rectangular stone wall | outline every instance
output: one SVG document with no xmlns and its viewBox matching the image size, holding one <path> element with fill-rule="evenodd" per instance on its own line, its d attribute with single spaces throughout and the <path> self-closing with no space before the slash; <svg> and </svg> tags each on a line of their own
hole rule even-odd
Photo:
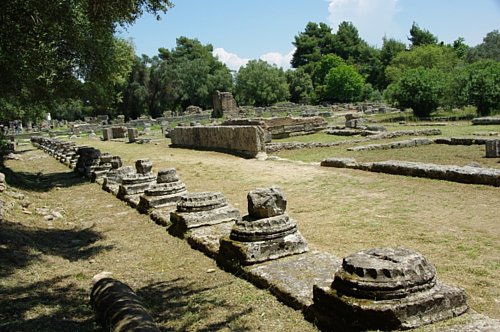
<svg viewBox="0 0 500 332">
<path fill-rule="evenodd" d="M 196 126 L 194 127 L 176 127 L 170 133 L 171 140 L 174 147 L 183 147 L 206 150 L 224 151 L 249 157 L 254 157 L 258 154 L 265 151 L 265 134 L 263 129 L 257 126 Z"/>
</svg>

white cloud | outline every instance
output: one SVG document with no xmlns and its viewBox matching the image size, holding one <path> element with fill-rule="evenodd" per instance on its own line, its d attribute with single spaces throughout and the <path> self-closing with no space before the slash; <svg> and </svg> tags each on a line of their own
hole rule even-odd
<svg viewBox="0 0 500 332">
<path fill-rule="evenodd" d="M 250 59 L 240 57 L 237 54 L 226 51 L 224 48 L 214 48 L 213 55 L 217 57 L 222 62 L 227 65 L 230 70 L 238 71 L 240 67 L 246 65 Z M 269 52 L 262 55 L 258 58 L 276 66 L 281 67 L 286 70 L 290 68 L 290 64 L 295 48 L 286 54 L 282 54 L 278 52 Z"/>
<path fill-rule="evenodd" d="M 399 0 L 329 0 L 329 22 L 335 32 L 342 21 L 351 21 L 357 29 L 361 37 L 367 41 L 370 45 L 381 45 L 383 36 L 392 37 L 399 35 L 399 29 L 393 20 L 399 9 Z"/>
<path fill-rule="evenodd" d="M 290 62 L 291 62 L 295 49 L 293 49 L 288 53 L 283 55 L 283 54 L 276 52 L 271 52 L 264 54 L 260 56 L 260 59 L 272 64 L 276 65 L 277 67 L 281 67 L 286 70 L 290 68 L 291 66 Z"/>
<path fill-rule="evenodd" d="M 227 65 L 229 69 L 233 70 L 238 71 L 240 67 L 246 65 L 250 59 L 241 58 L 236 54 L 228 52 L 223 48 L 215 48 L 213 52 L 213 55 L 217 57 L 223 63 Z"/>
</svg>

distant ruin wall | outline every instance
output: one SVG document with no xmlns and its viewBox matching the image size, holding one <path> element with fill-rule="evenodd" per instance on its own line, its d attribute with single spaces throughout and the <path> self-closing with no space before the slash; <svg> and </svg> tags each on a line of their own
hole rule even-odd
<svg viewBox="0 0 500 332">
<path fill-rule="evenodd" d="M 250 120 L 252 125 L 258 125 L 267 130 L 272 136 L 272 138 L 284 138 L 294 136 L 310 134 L 326 129 L 327 125 L 327 121 L 323 118 L 318 116 L 299 118 L 291 117 L 258 118 L 252 119 L 232 119 L 224 122 L 224 125 L 246 125 Z"/>
<path fill-rule="evenodd" d="M 254 157 L 258 154 L 265 151 L 265 134 L 263 129 L 257 126 L 197 126 L 193 127 L 176 127 L 170 132 L 172 147 L 182 147 L 206 150 L 224 151 L 235 154 L 242 155 L 249 157 Z"/>
</svg>

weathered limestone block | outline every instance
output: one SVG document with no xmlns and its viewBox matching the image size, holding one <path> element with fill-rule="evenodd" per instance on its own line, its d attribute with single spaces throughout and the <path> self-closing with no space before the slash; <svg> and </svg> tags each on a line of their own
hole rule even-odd
<svg viewBox="0 0 500 332">
<path fill-rule="evenodd" d="M 139 134 L 138 136 L 138 132 L 136 128 L 128 128 L 128 139 L 129 143 L 133 143 L 137 141 Z"/>
<path fill-rule="evenodd" d="M 152 162 L 148 159 L 140 159 L 135 162 L 135 166 L 138 174 L 144 175 L 148 175 L 152 174 Z"/>
<path fill-rule="evenodd" d="M 202 192 L 200 193 L 190 193 L 185 195 L 178 201 L 176 211 L 171 212 L 170 217 L 172 225 L 168 230 L 175 235 L 182 235 L 187 231 L 194 228 L 225 223 L 235 222 L 241 219 L 239 210 L 229 205 L 227 200 L 221 192 Z"/>
<path fill-rule="evenodd" d="M 248 206 L 248 212 L 249 216 L 256 219 L 272 217 L 284 214 L 286 210 L 287 202 L 286 198 L 283 193 L 280 189 L 275 187 L 269 188 L 258 188 L 249 192 L 247 196 Z"/>
<path fill-rule="evenodd" d="M 486 157 L 489 158 L 499 158 L 500 156 L 500 140 L 489 140 L 491 141 L 487 141 L 485 145 L 486 149 Z"/>
<path fill-rule="evenodd" d="M 238 111 L 238 107 L 234 98 L 231 92 L 225 92 L 215 91 L 213 95 L 213 110 L 211 116 L 213 118 L 220 118 L 224 116 L 224 113 L 233 113 Z"/>
<path fill-rule="evenodd" d="M 91 304 L 95 314 L 97 323 L 102 326 L 104 330 L 116 332 L 123 331 L 133 331 L 156 332 L 160 331 L 150 314 L 148 313 L 141 300 L 129 286 L 117 280 L 110 278 L 102 278 L 95 283 L 91 291 Z"/>
<path fill-rule="evenodd" d="M 401 248 L 378 248 L 359 252 L 344 258 L 341 267 L 335 274 L 334 279 L 330 287 L 314 286 L 313 293 L 314 304 L 310 309 L 319 325 L 323 328 L 342 331 L 349 330 L 389 330 L 414 328 L 422 325 L 457 316 L 468 310 L 465 292 L 461 289 L 443 284 L 437 279 L 435 268 L 420 254 L 410 250 Z"/>
<path fill-rule="evenodd" d="M 113 133 L 111 128 L 103 128 L 103 139 L 104 141 L 108 141 L 112 139 L 113 139 Z"/>
<path fill-rule="evenodd" d="M 112 133 L 112 138 L 124 138 L 128 130 L 127 127 L 121 126 L 113 126 L 115 127 L 111 127 Z"/>
<path fill-rule="evenodd" d="M 174 147 L 180 147 L 193 148 L 207 150 L 225 151 L 250 157 L 255 157 L 260 153 L 265 153 L 265 133 L 263 129 L 257 126 L 201 126 L 197 127 L 175 127 L 170 133 L 173 148 Z"/>
<path fill-rule="evenodd" d="M 145 190 L 145 194 L 140 197 L 140 201 L 138 206 L 138 210 L 143 213 L 147 213 L 151 209 L 161 208 L 174 205 L 181 199 L 181 197 L 187 193 L 185 184 L 180 181 L 175 168 L 167 168 L 159 171 L 156 180 L 156 184 L 153 184 L 149 189 Z"/>
<path fill-rule="evenodd" d="M 249 204 L 249 215 L 238 221 L 234 224 L 229 236 L 225 236 L 220 239 L 220 247 L 218 259 L 221 264 L 230 267 L 237 265 L 247 265 L 262 262 L 308 251 L 307 243 L 298 230 L 296 222 L 285 213 L 286 207 L 286 198 L 279 188 L 272 188 L 268 189 L 258 189 L 249 193 L 247 197 Z"/>
</svg>

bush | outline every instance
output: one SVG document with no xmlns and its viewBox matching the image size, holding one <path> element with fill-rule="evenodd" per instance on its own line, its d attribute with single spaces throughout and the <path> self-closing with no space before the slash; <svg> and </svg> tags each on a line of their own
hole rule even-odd
<svg viewBox="0 0 500 332">
<path fill-rule="evenodd" d="M 428 117 L 439 105 L 444 95 L 445 87 L 443 74 L 436 70 L 419 67 L 415 69 L 411 69 L 405 72 L 397 82 L 390 86 L 389 91 L 390 98 L 397 102 L 400 107 L 407 107 L 412 108 L 413 112 L 416 117 Z"/>
</svg>

